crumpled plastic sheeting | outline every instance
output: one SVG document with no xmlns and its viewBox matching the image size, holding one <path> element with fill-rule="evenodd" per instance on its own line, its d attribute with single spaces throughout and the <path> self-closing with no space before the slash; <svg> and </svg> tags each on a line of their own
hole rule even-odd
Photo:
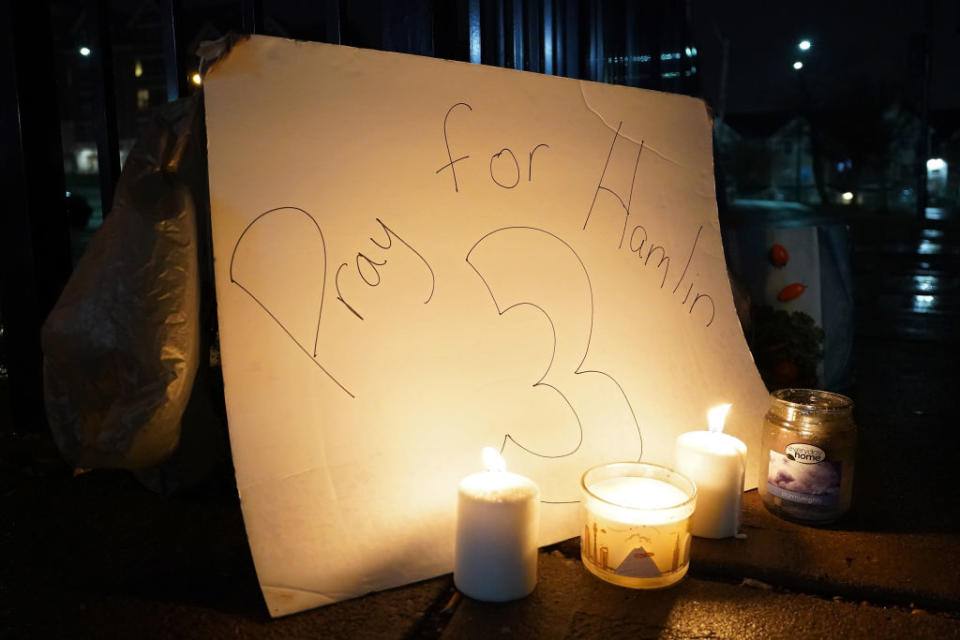
<svg viewBox="0 0 960 640">
<path fill-rule="evenodd" d="M 131 150 L 116 190 L 114 207 L 84 253 L 42 329 L 45 405 L 54 438 L 63 456 L 76 467 L 141 469 L 162 462 L 176 448 L 180 434 L 180 421 L 188 401 L 198 365 L 200 331 L 197 238 L 194 200 L 180 173 L 186 148 L 197 143 L 198 102 L 191 99 L 172 104 Z"/>
</svg>

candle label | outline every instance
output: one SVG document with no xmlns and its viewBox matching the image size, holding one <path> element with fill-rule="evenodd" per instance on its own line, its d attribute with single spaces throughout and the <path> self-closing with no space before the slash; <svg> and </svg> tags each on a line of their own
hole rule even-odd
<svg viewBox="0 0 960 640">
<path fill-rule="evenodd" d="M 629 525 L 590 514 L 581 535 L 581 558 L 594 573 L 603 574 L 610 581 L 628 586 L 640 586 L 629 579 L 662 579 L 663 585 L 670 584 L 684 575 L 689 562 L 690 536 L 688 530 L 688 520 L 658 525 Z"/>
<path fill-rule="evenodd" d="M 767 492 L 783 500 L 800 504 L 830 506 L 838 505 L 842 473 L 842 462 L 828 460 L 826 451 L 812 444 L 798 443 L 791 443 L 781 452 L 770 449 L 767 484 Z"/>
<path fill-rule="evenodd" d="M 798 443 L 794 443 L 786 446 L 784 454 L 788 460 L 799 462 L 803 464 L 818 464 L 826 459 L 826 453 L 820 448 L 814 445 Z"/>
</svg>

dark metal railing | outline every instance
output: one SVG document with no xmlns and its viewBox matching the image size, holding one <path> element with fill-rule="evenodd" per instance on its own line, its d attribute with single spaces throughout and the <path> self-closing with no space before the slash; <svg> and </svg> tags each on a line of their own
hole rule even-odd
<svg viewBox="0 0 960 640">
<path fill-rule="evenodd" d="M 90 56 L 93 58 L 96 90 L 94 94 L 94 112 L 98 154 L 98 168 L 102 211 L 105 216 L 112 209 L 113 192 L 120 175 L 120 163 L 117 115 L 117 104 L 114 79 L 113 52 L 109 29 L 107 0 L 87 0 L 88 15 L 92 16 L 89 27 L 93 46 Z"/>
<path fill-rule="evenodd" d="M 49 14 L 44 3 L 3 0 L 0 10 L 0 113 L 0 185 L 0 252 L 2 260 L 0 286 L 0 318 L 3 326 L 4 363 L 9 372 L 9 392 L 12 424 L 20 431 L 36 430 L 44 426 L 42 394 L 41 324 L 56 300 L 70 272 L 71 264 L 69 231 L 64 211 L 64 175 L 56 90 L 50 79 L 54 63 L 51 32 Z"/>
</svg>

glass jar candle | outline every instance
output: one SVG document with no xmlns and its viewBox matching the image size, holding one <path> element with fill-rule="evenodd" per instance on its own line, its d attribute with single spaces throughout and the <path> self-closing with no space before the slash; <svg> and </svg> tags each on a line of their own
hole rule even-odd
<svg viewBox="0 0 960 640">
<path fill-rule="evenodd" d="M 851 504 L 857 432 L 852 416 L 853 402 L 845 396 L 825 391 L 804 389 L 783 389 L 771 393 L 771 405 L 764 419 L 761 454 L 766 462 L 767 478 L 759 483 L 760 494 L 767 509 L 785 519 L 807 524 L 824 524 L 834 521 L 847 512 Z"/>
<path fill-rule="evenodd" d="M 581 537 L 581 558 L 584 565 L 591 573 L 608 582 L 622 586 L 641 589 L 665 587 L 678 581 L 688 572 L 690 543 L 689 520 L 696 505 L 696 486 L 689 478 L 663 466 L 637 462 L 624 462 L 597 466 L 585 472 L 581 481 L 583 525 Z"/>
</svg>

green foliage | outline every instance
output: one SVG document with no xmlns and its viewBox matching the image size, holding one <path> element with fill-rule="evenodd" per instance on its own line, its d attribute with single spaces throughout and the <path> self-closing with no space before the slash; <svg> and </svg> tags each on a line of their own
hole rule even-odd
<svg viewBox="0 0 960 640">
<path fill-rule="evenodd" d="M 753 313 L 752 334 L 749 345 L 761 375 L 767 387 L 771 390 L 788 387 L 816 388 L 818 383 L 817 368 L 823 357 L 824 332 L 807 313 L 795 311 L 776 310 L 767 305 L 756 307 Z"/>
</svg>

